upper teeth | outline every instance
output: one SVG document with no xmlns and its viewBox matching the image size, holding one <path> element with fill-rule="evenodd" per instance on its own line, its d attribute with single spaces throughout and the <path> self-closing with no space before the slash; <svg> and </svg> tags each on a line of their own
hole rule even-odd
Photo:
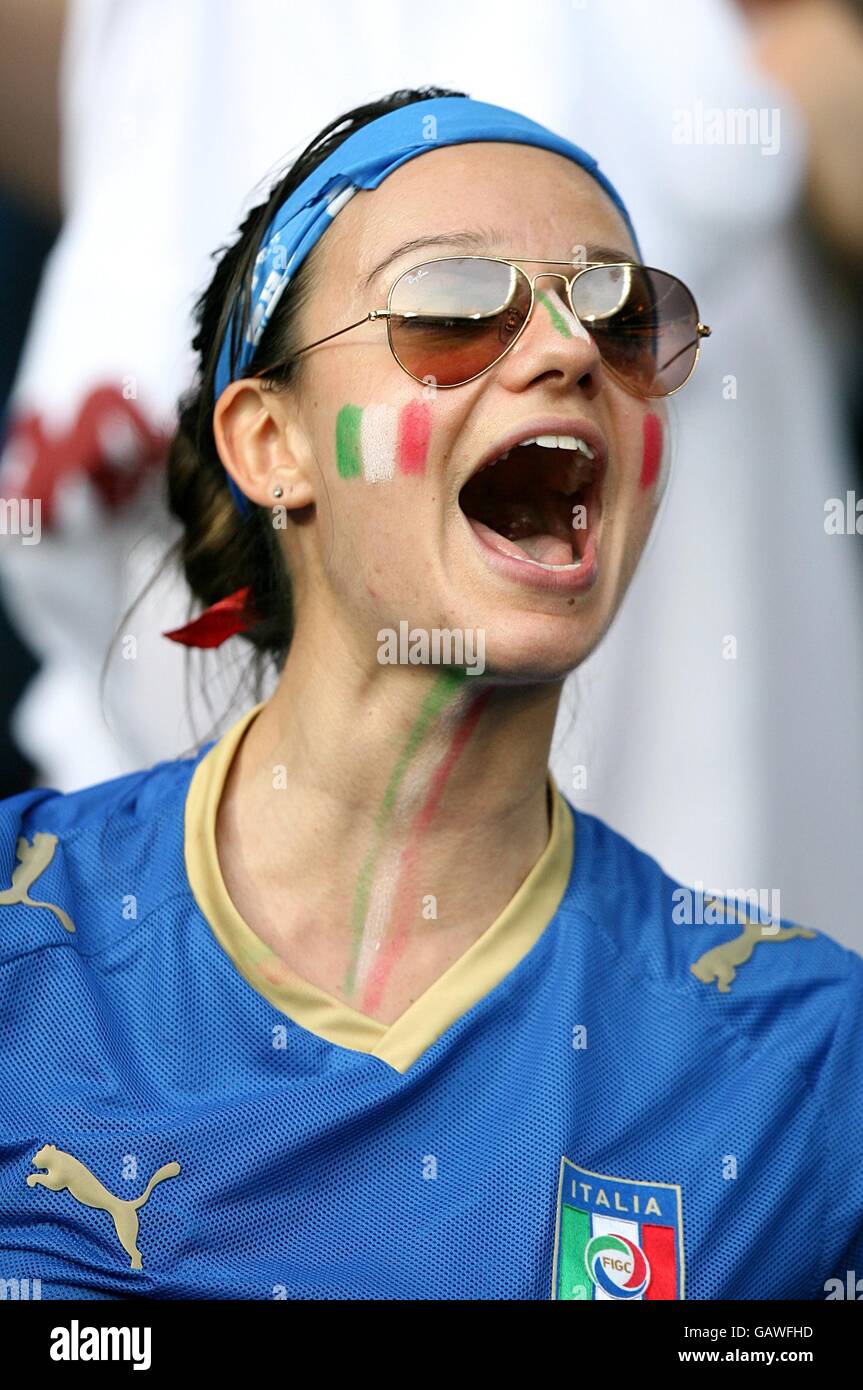
<svg viewBox="0 0 863 1390">
<path fill-rule="evenodd" d="M 544 435 L 523 440 L 515 447 L 523 447 L 534 444 L 546 448 L 558 448 L 581 452 L 590 460 L 594 460 L 595 454 L 583 439 L 573 436 Z M 511 453 L 511 449 L 490 462 L 494 463 L 507 459 Z"/>
</svg>

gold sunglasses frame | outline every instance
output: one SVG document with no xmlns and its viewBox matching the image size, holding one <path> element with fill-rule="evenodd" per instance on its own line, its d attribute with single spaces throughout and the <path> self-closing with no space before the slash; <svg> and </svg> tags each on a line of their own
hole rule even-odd
<svg viewBox="0 0 863 1390">
<path fill-rule="evenodd" d="M 603 365 L 630 394 L 646 399 L 663 398 L 675 394 L 690 380 L 700 357 L 701 339 L 711 335 L 711 329 L 700 321 L 695 297 L 683 281 L 667 272 L 632 261 L 611 262 L 607 261 L 581 262 L 572 274 L 543 271 L 531 277 L 522 268 L 522 264 L 572 265 L 572 262 L 521 257 L 502 257 L 471 255 L 439 257 L 424 260 L 401 272 L 390 287 L 386 309 L 369 311 L 364 317 L 345 327 L 297 350 L 296 357 L 368 322 L 386 320 L 388 342 L 392 355 L 402 370 L 419 384 L 430 385 L 430 377 L 417 377 L 400 359 L 393 343 L 391 323 L 392 318 L 423 317 L 417 314 L 411 315 L 392 312 L 391 305 L 395 289 L 404 278 L 425 265 L 454 260 L 474 260 L 493 261 L 508 265 L 520 272 L 529 283 L 531 296 L 528 312 L 513 339 L 493 361 L 465 381 L 444 385 L 434 382 L 435 389 L 452 389 L 469 384 L 498 364 L 517 342 L 531 320 L 536 299 L 535 283 L 538 278 L 558 278 L 565 281 L 570 310 L 581 323 L 573 303 L 572 292 L 576 280 L 587 271 L 599 268 L 626 268 L 657 273 L 679 281 L 692 301 L 696 319 L 695 355 L 689 371 L 683 381 L 671 391 L 651 394 L 635 390 L 616 369 L 603 360 Z M 266 375 L 265 371 L 255 375 Z"/>
</svg>

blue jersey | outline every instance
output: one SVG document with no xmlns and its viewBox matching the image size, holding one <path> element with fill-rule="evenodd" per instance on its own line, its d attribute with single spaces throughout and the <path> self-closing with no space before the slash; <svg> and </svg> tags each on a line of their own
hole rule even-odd
<svg viewBox="0 0 863 1390">
<path fill-rule="evenodd" d="M 703 902 L 602 821 L 572 808 L 555 787 L 549 846 L 502 915 L 393 1025 L 379 1024 L 295 976 L 242 922 L 223 885 L 216 855 L 215 810 L 231 758 L 254 711 L 202 754 L 68 795 L 37 789 L 0 804 L 0 1296 L 256 1299 L 816 1299 L 842 1295 L 863 1272 L 863 959 L 825 936 L 788 923 L 761 925 L 732 901 Z"/>
</svg>

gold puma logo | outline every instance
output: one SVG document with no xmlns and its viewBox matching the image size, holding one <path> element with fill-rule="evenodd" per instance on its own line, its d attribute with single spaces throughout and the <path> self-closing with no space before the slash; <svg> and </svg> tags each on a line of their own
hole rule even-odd
<svg viewBox="0 0 863 1390">
<path fill-rule="evenodd" d="M 17 844 L 17 857 L 20 862 L 12 872 L 11 887 L 0 891 L 0 906 L 22 904 L 37 908 L 45 908 L 55 915 L 66 931 L 74 933 L 75 927 L 67 913 L 54 904 L 34 900 L 29 897 L 29 890 L 33 883 L 52 861 L 58 838 L 52 834 L 41 832 L 35 834 L 31 843 L 24 837 L 19 837 Z"/>
<path fill-rule="evenodd" d="M 712 948 L 700 956 L 690 967 L 693 974 L 704 983 L 709 984 L 715 981 L 719 992 L 729 992 L 731 984 L 736 975 L 736 968 L 750 959 L 756 945 L 760 942 L 780 941 L 798 937 L 810 939 L 816 937 L 816 931 L 798 926 L 783 928 L 766 933 L 763 929 L 771 924 L 750 921 L 747 911 L 740 915 L 740 909 L 734 908 L 735 919 L 744 926 L 740 935 Z M 720 900 L 715 897 L 705 897 L 705 903 L 717 904 Z M 726 914 L 731 913 L 727 902 L 724 906 Z"/>
<path fill-rule="evenodd" d="M 118 1239 L 130 1258 L 130 1269 L 142 1268 L 142 1255 L 136 1244 L 139 1230 L 138 1209 L 146 1203 L 157 1183 L 181 1173 L 180 1163 L 173 1161 L 162 1165 L 151 1177 L 142 1195 L 136 1199 L 128 1200 L 117 1197 L 106 1189 L 81 1161 L 51 1144 L 45 1144 L 34 1156 L 32 1163 L 48 1170 L 44 1173 L 31 1173 L 25 1178 L 29 1187 L 40 1184 L 54 1191 L 68 1190 L 75 1200 L 86 1206 L 108 1212 L 113 1219 Z"/>
</svg>

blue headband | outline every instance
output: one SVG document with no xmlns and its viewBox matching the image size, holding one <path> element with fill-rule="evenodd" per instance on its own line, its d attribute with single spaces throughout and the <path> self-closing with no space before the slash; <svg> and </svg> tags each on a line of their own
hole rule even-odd
<svg viewBox="0 0 863 1390">
<path fill-rule="evenodd" d="M 592 175 L 622 214 L 640 257 L 636 235 L 624 203 L 595 160 L 580 147 L 514 111 L 466 98 L 448 97 L 413 103 L 387 113 L 354 132 L 299 185 L 277 211 L 264 237 L 254 265 L 248 320 L 238 344 L 237 360 L 231 360 L 238 304 L 231 310 L 215 373 L 215 400 L 232 381 L 241 377 L 252 359 L 282 293 L 300 265 L 340 211 L 358 189 L 375 189 L 402 164 L 417 156 L 445 146 L 482 141 L 514 143 L 547 149 L 573 160 Z M 227 480 L 236 504 L 244 515 L 252 512 L 251 504 L 229 476 Z"/>
</svg>

